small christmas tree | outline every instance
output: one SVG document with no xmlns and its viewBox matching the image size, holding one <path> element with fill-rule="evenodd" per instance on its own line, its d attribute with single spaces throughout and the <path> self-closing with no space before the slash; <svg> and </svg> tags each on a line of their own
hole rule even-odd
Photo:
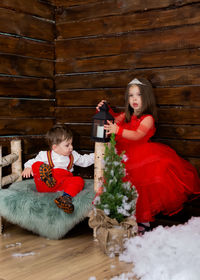
<svg viewBox="0 0 200 280">
<path fill-rule="evenodd" d="M 123 162 L 122 162 L 124 154 L 118 155 L 115 148 L 115 136 L 116 135 L 112 134 L 110 143 L 105 148 L 105 152 L 104 161 L 105 165 L 104 170 L 104 182 L 102 188 L 102 193 L 96 197 L 94 203 L 96 207 L 104 211 L 107 216 L 113 219 L 116 219 L 119 223 L 123 221 L 126 217 L 133 215 L 135 210 L 137 196 L 137 192 L 134 186 L 131 186 L 131 182 L 124 182 L 123 179 L 125 176 L 125 167 Z"/>
</svg>

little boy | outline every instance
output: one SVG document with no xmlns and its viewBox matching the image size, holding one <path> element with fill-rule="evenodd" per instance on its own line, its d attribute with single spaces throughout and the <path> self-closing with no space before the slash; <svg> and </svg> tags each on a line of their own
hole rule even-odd
<svg viewBox="0 0 200 280">
<path fill-rule="evenodd" d="M 81 177 L 77 176 L 73 176 L 72 172 L 73 170 L 73 165 L 77 165 L 83 167 L 91 166 L 94 162 L 94 153 L 87 154 L 81 155 L 75 151 L 73 151 L 72 141 L 73 137 L 71 130 L 67 126 L 63 124 L 53 126 L 47 133 L 46 137 L 51 151 L 41 151 L 35 158 L 30 160 L 26 162 L 24 166 L 25 168 L 22 173 L 22 177 L 28 178 L 32 175 L 34 179 L 38 192 L 51 192 L 64 191 L 64 194 L 54 200 L 58 207 L 62 209 L 67 213 L 73 213 L 74 209 L 74 206 L 72 202 L 72 198 L 78 194 L 82 190 L 84 186 L 84 181 Z"/>
</svg>

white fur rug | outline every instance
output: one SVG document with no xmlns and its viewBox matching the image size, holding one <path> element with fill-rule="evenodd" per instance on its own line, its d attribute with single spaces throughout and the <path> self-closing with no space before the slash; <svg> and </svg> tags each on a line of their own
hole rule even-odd
<svg viewBox="0 0 200 280">
<path fill-rule="evenodd" d="M 132 238 L 126 243 L 126 251 L 118 257 L 121 261 L 132 262 L 134 265 L 132 272 L 127 274 L 123 274 L 117 277 L 112 278 L 112 280 L 126 280 L 131 279 L 135 276 L 143 280 L 200 280 L 200 217 L 192 217 L 187 224 L 170 227 L 165 227 L 159 226 L 151 232 L 145 233 L 145 236 Z"/>
</svg>

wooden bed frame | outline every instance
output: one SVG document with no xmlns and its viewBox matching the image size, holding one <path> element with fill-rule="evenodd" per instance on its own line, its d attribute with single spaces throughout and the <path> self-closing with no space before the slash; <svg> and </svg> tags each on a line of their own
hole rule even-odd
<svg viewBox="0 0 200 280">
<path fill-rule="evenodd" d="M 10 184 L 14 182 L 21 181 L 22 179 L 22 175 L 21 177 L 22 171 L 22 157 L 21 140 L 18 140 L 14 139 L 16 140 L 11 140 L 10 144 L 11 146 L 11 153 L 3 157 L 2 156 L 2 146 L 0 146 L 0 189 L 3 186 Z M 9 165 L 11 165 L 11 174 L 10 174 L 6 176 L 2 177 L 2 168 Z M 2 234 L 2 219 L 0 216 L 0 234 Z"/>
</svg>

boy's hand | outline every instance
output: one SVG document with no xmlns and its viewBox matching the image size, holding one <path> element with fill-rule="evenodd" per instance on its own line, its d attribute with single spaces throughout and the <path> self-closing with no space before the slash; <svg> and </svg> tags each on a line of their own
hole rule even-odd
<svg viewBox="0 0 200 280">
<path fill-rule="evenodd" d="M 33 177 L 33 173 L 32 168 L 28 167 L 24 169 L 22 173 L 22 177 L 26 178 L 30 178 L 32 174 Z"/>
</svg>

